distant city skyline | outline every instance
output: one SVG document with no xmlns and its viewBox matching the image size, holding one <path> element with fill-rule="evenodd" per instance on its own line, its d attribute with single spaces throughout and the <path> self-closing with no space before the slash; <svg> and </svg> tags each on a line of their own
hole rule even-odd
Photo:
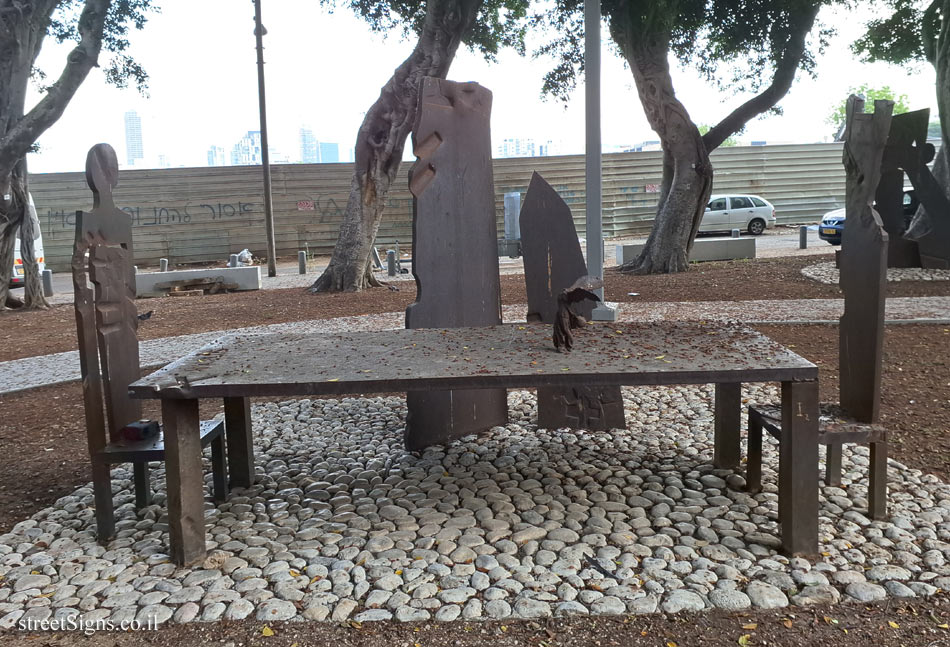
<svg viewBox="0 0 950 647">
<path fill-rule="evenodd" d="M 86 152 L 95 143 L 110 142 L 119 150 L 124 139 L 123 114 L 133 110 L 141 117 L 145 155 L 136 165 L 156 163 L 160 154 L 173 166 L 205 166 L 211 145 L 229 149 L 245 133 L 259 128 L 256 64 L 252 9 L 224 0 L 163 3 L 161 13 L 151 15 L 144 30 L 130 32 L 128 54 L 149 73 L 148 96 L 116 88 L 107 83 L 105 58 L 90 73 L 61 118 L 38 139 L 39 151 L 28 156 L 31 173 L 82 170 Z M 315 140 L 339 143 L 339 160 L 348 161 L 362 120 L 399 63 L 412 53 L 415 38 L 403 38 L 397 29 L 388 34 L 375 33 L 349 10 L 332 11 L 325 4 L 287 0 L 264 4 L 269 143 L 293 159 L 299 156 L 301 126 L 312 129 Z M 738 142 L 805 143 L 832 139 L 825 119 L 852 87 L 867 83 L 907 95 L 912 108 L 936 108 L 935 71 L 928 63 L 911 68 L 861 62 L 850 49 L 871 12 L 826 5 L 819 20 L 839 32 L 816 57 L 815 76 L 799 71 L 789 94 L 781 101 L 782 115 L 768 114 L 749 123 Z M 538 152 L 542 141 L 559 140 L 558 154 L 584 153 L 584 79 L 564 102 L 540 96 L 544 75 L 557 63 L 549 56 L 521 56 L 510 50 L 501 50 L 493 63 L 462 45 L 453 61 L 447 78 L 459 81 L 477 81 L 492 92 L 492 151 L 506 138 L 532 138 Z M 602 131 L 605 153 L 627 144 L 658 139 L 645 118 L 631 73 L 605 34 L 602 49 Z M 669 62 L 675 91 L 696 124 L 715 124 L 752 96 L 749 86 L 727 82 L 723 88 L 707 82 L 693 67 L 684 67 L 673 57 Z M 75 43 L 46 40 L 35 66 L 56 79 Z M 528 53 L 549 41 L 550 35 L 531 28 L 526 35 Z M 36 86 L 26 99 L 28 109 L 44 96 Z M 315 26 L 319 26 L 320 38 L 313 38 Z M 412 159 L 410 145 L 405 158 Z"/>
<path fill-rule="evenodd" d="M 138 114 L 134 109 L 126 112 L 124 116 L 125 132 L 126 156 L 128 166 L 135 166 L 137 160 L 144 160 L 144 149 L 141 120 Z"/>
</svg>

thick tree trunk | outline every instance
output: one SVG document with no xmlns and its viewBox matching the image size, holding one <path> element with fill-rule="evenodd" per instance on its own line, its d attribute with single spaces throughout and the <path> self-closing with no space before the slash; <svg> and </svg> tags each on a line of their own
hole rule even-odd
<svg viewBox="0 0 950 647">
<path fill-rule="evenodd" d="M 620 267 L 621 271 L 637 273 L 670 273 L 688 270 L 688 255 L 712 188 L 713 170 L 701 135 L 682 104 L 675 96 L 669 66 L 669 34 L 659 32 L 640 39 L 628 29 L 622 32 L 614 31 L 614 36 L 632 70 L 640 99 L 650 125 L 659 136 L 664 154 L 663 178 L 655 222 L 644 249 L 636 259 Z"/>
<path fill-rule="evenodd" d="M 484 0 L 428 0 L 424 26 L 418 42 L 412 53 L 396 70 L 382 90 L 379 98 L 369 110 L 358 132 L 355 150 L 355 164 L 350 193 L 339 236 L 329 265 L 320 277 L 308 288 L 312 292 L 339 291 L 359 291 L 365 287 L 380 284 L 373 276 L 370 267 L 370 255 L 382 216 L 388 193 L 401 163 L 405 143 L 414 123 L 421 80 L 428 75 L 444 79 L 463 36 L 471 26 Z"/>
<path fill-rule="evenodd" d="M 23 262 L 24 276 L 24 307 L 28 309 L 44 309 L 50 307 L 43 292 L 42 282 L 36 257 L 35 244 L 35 239 L 38 233 L 35 229 L 39 225 L 34 220 L 35 212 L 30 207 L 26 161 L 25 159 L 14 169 L 12 189 L 20 212 L 20 256 Z"/>
<path fill-rule="evenodd" d="M 633 20 L 621 11 L 611 17 L 611 35 L 620 48 L 632 70 L 642 105 L 651 126 L 659 135 L 664 153 L 663 178 L 654 226 L 641 254 L 634 260 L 619 267 L 621 271 L 641 274 L 678 272 L 688 269 L 688 257 L 712 188 L 713 174 L 709 153 L 742 128 L 751 119 L 774 107 L 788 93 L 805 52 L 805 41 L 814 24 L 820 6 L 819 2 L 803 2 L 801 8 L 790 13 L 787 33 L 777 36 L 776 48 L 779 52 L 773 77 L 769 86 L 734 110 L 704 136 L 700 135 L 684 106 L 675 96 L 668 63 L 670 32 L 657 27 L 656 21 L 664 19 L 662 9 L 657 9 L 644 21 Z"/>
<path fill-rule="evenodd" d="M 25 260 L 26 288 L 25 303 L 31 307 L 46 307 L 33 248 L 33 223 L 23 216 L 27 213 L 26 155 L 39 136 L 58 119 L 91 69 L 96 66 L 111 0 L 85 0 L 78 22 L 79 41 L 69 54 L 60 77 L 46 90 L 45 95 L 29 112 L 25 112 L 25 99 L 32 69 L 41 48 L 52 13 L 61 3 L 57 0 L 37 0 L 31 3 L 0 3 L 0 126 L 0 310 L 7 304 L 12 267 L 12 253 L 17 232 L 21 232 L 21 257 Z"/>
<path fill-rule="evenodd" d="M 15 223 L 6 221 L 6 217 L 4 213 L 0 213 L 0 311 L 3 311 L 8 305 L 10 296 L 9 289 L 12 276 L 12 269 L 14 256 L 15 228 Z M 8 234 L 8 230 L 12 232 Z"/>
</svg>

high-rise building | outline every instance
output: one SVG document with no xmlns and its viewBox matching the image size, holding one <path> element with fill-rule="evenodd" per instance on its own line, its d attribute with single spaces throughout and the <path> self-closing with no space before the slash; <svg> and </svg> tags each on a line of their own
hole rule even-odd
<svg viewBox="0 0 950 647">
<path fill-rule="evenodd" d="M 557 146 L 552 140 L 548 140 L 544 143 L 538 145 L 538 156 L 549 156 L 558 154 Z"/>
<path fill-rule="evenodd" d="M 532 157 L 536 155 L 536 148 L 533 139 L 529 138 L 505 138 L 497 148 L 498 158 L 523 157 Z"/>
<path fill-rule="evenodd" d="M 334 163 L 339 162 L 339 145 L 336 143 L 319 142 L 320 163 Z"/>
<path fill-rule="evenodd" d="M 304 163 L 316 163 L 320 162 L 320 144 L 316 139 L 311 129 L 300 127 L 300 160 Z"/>
<path fill-rule="evenodd" d="M 232 149 L 231 156 L 231 165 L 255 165 L 263 163 L 261 136 L 260 131 L 248 131 L 246 135 L 239 140 Z"/>
<path fill-rule="evenodd" d="M 141 122 L 139 115 L 134 111 L 127 111 L 124 116 L 127 160 L 128 166 L 134 166 L 136 161 L 144 159 L 144 152 Z"/>
<path fill-rule="evenodd" d="M 226 159 L 226 150 L 222 147 L 212 145 L 207 152 L 207 166 L 224 166 L 227 164 Z"/>
</svg>

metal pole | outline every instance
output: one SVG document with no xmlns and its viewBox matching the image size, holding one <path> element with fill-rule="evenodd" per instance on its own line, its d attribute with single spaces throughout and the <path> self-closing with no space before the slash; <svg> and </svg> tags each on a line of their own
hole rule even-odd
<svg viewBox="0 0 950 647">
<path fill-rule="evenodd" d="M 600 23 L 601 13 L 600 0 L 584 0 L 585 22 L 585 68 L 586 184 L 586 242 L 588 275 L 603 278 L 602 192 L 601 143 L 601 108 L 600 103 L 601 51 Z M 594 320 L 611 321 L 616 318 L 616 313 L 601 301 L 591 314 Z M 603 300 L 603 288 L 596 290 L 599 297 Z"/>
<path fill-rule="evenodd" d="M 265 231 L 266 230 L 268 250 L 267 252 L 268 276 L 273 278 L 277 275 L 271 180 L 268 144 L 266 115 L 263 49 L 263 35 L 265 31 L 261 23 L 261 0 L 254 0 L 255 12 L 255 30 L 257 58 L 260 121 L 264 191 Z"/>
</svg>

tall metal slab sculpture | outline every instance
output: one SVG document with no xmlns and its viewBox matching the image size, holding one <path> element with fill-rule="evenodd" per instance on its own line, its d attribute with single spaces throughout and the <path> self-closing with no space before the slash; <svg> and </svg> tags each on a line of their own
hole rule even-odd
<svg viewBox="0 0 950 647">
<path fill-rule="evenodd" d="M 852 95 L 847 102 L 847 120 L 843 161 L 846 171 L 846 226 L 843 234 L 840 269 L 845 305 L 839 328 L 839 365 L 841 406 L 858 422 L 876 422 L 879 414 L 883 343 L 888 237 L 880 217 L 871 205 L 881 175 L 882 159 L 890 128 L 893 101 L 875 101 L 874 113 L 864 113 L 864 100 Z"/>
<path fill-rule="evenodd" d="M 557 295 L 588 273 L 570 209 L 557 193 L 536 171 L 532 176 L 520 214 L 520 225 L 528 306 L 527 321 L 553 325 L 557 312 Z M 626 427 L 620 386 L 588 387 L 578 385 L 567 388 L 555 387 L 538 387 L 538 426 L 550 429 L 563 428 L 602 430 Z M 595 303 L 589 299 L 575 305 L 575 311 L 588 320 Z"/>
<path fill-rule="evenodd" d="M 412 261 L 417 288 L 417 300 L 406 309 L 406 328 L 485 326 L 501 324 L 501 307 L 490 133 L 491 92 L 476 83 L 459 83 L 426 76 L 422 83 L 419 108 L 412 136 L 414 154 L 418 158 L 409 172 L 409 188 L 414 197 Z M 507 395 L 504 389 L 409 392 L 407 396 L 408 413 L 405 434 L 406 449 L 415 450 L 507 423 Z"/>
<path fill-rule="evenodd" d="M 74 305 L 79 339 L 79 352 L 89 451 L 95 457 L 108 443 L 118 441 L 120 428 L 142 417 L 141 403 L 126 396 L 127 385 L 140 377 L 138 348 L 131 217 L 115 207 L 112 192 L 118 181 L 118 165 L 115 151 L 107 144 L 98 144 L 88 151 L 86 166 L 86 180 L 94 195 L 94 206 L 91 212 L 77 212 L 75 241 L 72 268 L 75 299 Z M 103 540 L 114 535 L 113 505 L 108 464 L 92 460 L 98 534 Z"/>
</svg>

